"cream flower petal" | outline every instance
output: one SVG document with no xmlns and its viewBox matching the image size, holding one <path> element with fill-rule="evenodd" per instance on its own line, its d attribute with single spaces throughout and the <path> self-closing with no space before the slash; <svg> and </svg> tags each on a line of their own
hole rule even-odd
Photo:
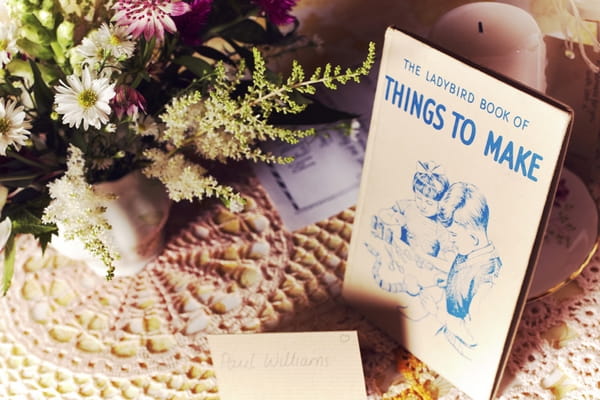
<svg viewBox="0 0 600 400">
<path fill-rule="evenodd" d="M 12 100 L 6 100 L 0 97 L 0 155 L 6 155 L 7 147 L 13 147 L 18 150 L 21 146 L 25 144 L 30 134 L 28 129 L 32 127 L 29 122 L 25 120 L 26 115 L 22 106 L 17 106 L 16 102 Z"/>
<path fill-rule="evenodd" d="M 7 217 L 1 222 L 0 223 L 0 250 L 1 252 L 4 248 L 10 236 L 12 229 L 12 221 Z"/>
</svg>

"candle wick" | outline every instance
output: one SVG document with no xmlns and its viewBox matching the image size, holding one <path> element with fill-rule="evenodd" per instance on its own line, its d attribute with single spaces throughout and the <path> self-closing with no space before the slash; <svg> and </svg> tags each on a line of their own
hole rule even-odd
<svg viewBox="0 0 600 400">
<path fill-rule="evenodd" d="M 478 23 L 478 27 L 479 33 L 483 33 L 483 24 L 480 20 Z"/>
</svg>

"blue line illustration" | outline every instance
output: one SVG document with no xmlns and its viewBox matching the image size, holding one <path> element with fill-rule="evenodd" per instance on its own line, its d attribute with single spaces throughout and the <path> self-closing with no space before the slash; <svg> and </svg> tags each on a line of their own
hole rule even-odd
<svg viewBox="0 0 600 400">
<path fill-rule="evenodd" d="M 490 211 L 485 197 L 475 185 L 463 182 L 450 183 L 440 167 L 432 162 L 419 161 L 412 182 L 414 198 L 398 200 L 390 207 L 382 210 L 371 217 L 371 239 L 363 243 L 373 257 L 372 276 L 375 283 L 382 290 L 396 295 L 400 305 L 398 309 L 403 317 L 416 322 L 428 318 L 433 318 L 439 326 L 435 334 L 443 334 L 449 343 L 465 358 L 470 358 L 470 353 L 477 347 L 477 341 L 471 331 L 472 311 L 485 296 L 485 292 L 493 287 L 502 266 L 502 262 L 487 234 Z"/>
</svg>

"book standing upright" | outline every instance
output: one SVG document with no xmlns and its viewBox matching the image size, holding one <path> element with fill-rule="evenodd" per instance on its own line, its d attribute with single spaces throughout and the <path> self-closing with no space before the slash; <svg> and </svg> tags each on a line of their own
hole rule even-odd
<svg viewBox="0 0 600 400">
<path fill-rule="evenodd" d="M 452 56 L 420 39 L 390 27 L 386 34 L 361 182 L 361 186 L 343 289 L 344 297 L 387 331 L 407 349 L 474 399 L 490 399 L 496 392 L 526 298 L 568 141 L 572 112 L 566 107 L 546 97 Z"/>
</svg>

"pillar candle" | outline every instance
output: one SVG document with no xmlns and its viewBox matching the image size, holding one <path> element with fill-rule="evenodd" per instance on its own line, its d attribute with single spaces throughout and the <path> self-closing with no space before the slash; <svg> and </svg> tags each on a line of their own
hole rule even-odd
<svg viewBox="0 0 600 400">
<path fill-rule="evenodd" d="M 534 18 L 521 8 L 509 4 L 486 2 L 475 2 L 458 7 L 443 15 L 431 28 L 429 37 L 434 43 L 471 61 L 540 91 L 544 91 L 546 87 L 545 73 L 546 59 L 546 52 L 542 34 Z"/>
</svg>

